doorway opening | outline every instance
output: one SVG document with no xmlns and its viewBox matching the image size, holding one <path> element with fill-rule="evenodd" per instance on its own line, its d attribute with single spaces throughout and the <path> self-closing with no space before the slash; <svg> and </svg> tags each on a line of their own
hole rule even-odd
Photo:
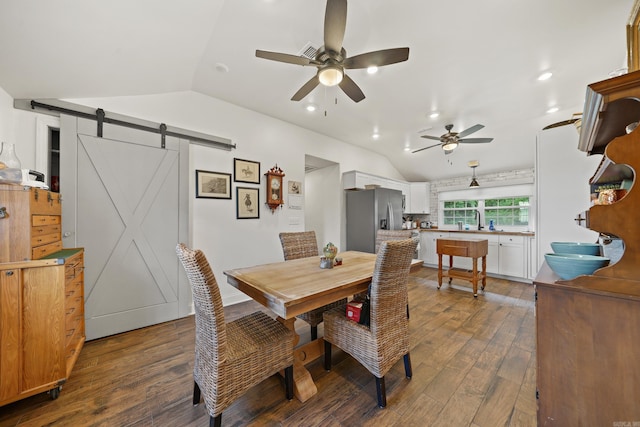
<svg viewBox="0 0 640 427">
<path fill-rule="evenodd" d="M 340 164 L 335 162 L 309 155 L 305 155 L 304 206 L 304 215 L 305 231 L 315 231 L 318 243 L 321 247 L 331 242 L 340 248 L 342 244 L 342 229 L 343 195 L 340 171 Z"/>
</svg>

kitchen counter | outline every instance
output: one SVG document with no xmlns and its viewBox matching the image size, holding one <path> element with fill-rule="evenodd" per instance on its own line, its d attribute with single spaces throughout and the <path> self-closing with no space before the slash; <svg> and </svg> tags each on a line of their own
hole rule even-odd
<svg viewBox="0 0 640 427">
<path fill-rule="evenodd" d="M 456 230 L 458 229 L 451 230 L 435 228 L 424 229 L 415 229 L 416 231 L 425 232 L 438 232 L 461 233 L 486 234 L 503 235 L 531 236 L 531 237 L 535 236 L 535 232 L 526 231 L 528 232 L 506 231 L 501 231 L 477 230 L 473 229 L 467 230 Z"/>
</svg>

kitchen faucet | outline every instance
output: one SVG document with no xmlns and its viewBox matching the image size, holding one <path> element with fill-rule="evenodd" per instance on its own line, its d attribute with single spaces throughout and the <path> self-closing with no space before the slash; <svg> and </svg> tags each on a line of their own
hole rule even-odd
<svg viewBox="0 0 640 427">
<path fill-rule="evenodd" d="M 476 213 L 478 225 L 478 228 L 477 228 L 479 231 L 482 230 L 483 227 L 481 225 L 481 215 L 480 211 L 476 209 L 475 211 Z"/>
</svg>

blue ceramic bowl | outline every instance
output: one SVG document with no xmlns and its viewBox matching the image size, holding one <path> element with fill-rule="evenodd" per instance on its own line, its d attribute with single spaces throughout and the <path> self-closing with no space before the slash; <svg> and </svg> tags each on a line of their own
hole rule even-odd
<svg viewBox="0 0 640 427">
<path fill-rule="evenodd" d="M 551 242 L 551 246 L 553 250 L 556 254 L 578 254 L 600 256 L 601 254 L 601 245 L 596 243 L 567 242 Z"/>
<path fill-rule="evenodd" d="M 606 257 L 589 255 L 575 254 L 563 254 L 547 253 L 545 256 L 546 261 L 550 268 L 562 279 L 567 280 L 572 279 L 580 275 L 590 275 L 598 269 L 607 266 L 611 260 Z"/>
</svg>

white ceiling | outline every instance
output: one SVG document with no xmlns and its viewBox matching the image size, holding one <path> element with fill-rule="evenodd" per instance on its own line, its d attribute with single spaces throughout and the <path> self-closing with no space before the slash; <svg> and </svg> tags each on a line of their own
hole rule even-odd
<svg viewBox="0 0 640 427">
<path fill-rule="evenodd" d="M 566 119 L 582 109 L 586 84 L 608 78 L 609 73 L 626 66 L 626 24 L 634 0 L 468 0 L 446 1 L 422 0 L 350 0 L 344 46 L 349 56 L 383 48 L 410 47 L 409 61 L 380 68 L 376 75 L 368 75 L 365 70 L 351 70 L 346 73 L 361 87 L 367 98 L 357 105 L 336 88 L 318 87 L 300 103 L 289 99 L 317 70 L 255 58 L 255 49 L 297 54 L 310 41 L 316 48 L 322 44 L 325 0 L 109 0 L 9 0 L 0 2 L 0 86 L 14 98 L 77 98 L 148 94 L 194 90 L 384 154 L 409 181 L 432 180 L 471 174 L 466 161 L 479 160 L 478 174 L 533 167 L 536 134 L 547 124 Z M 414 154 L 403 150 L 405 146 L 416 149 L 438 142 L 420 138 L 420 134 L 441 135 L 449 122 L 458 132 L 479 122 L 487 126 L 472 137 L 494 137 L 492 144 L 461 145 L 448 157 L 437 147 Z M 544 69 L 555 73 L 546 83 L 535 80 Z M 308 113 L 302 106 L 309 101 L 321 106 L 315 114 Z M 556 104 L 561 111 L 547 115 L 546 110 Z M 428 117 L 433 109 L 442 112 L 436 120 Z M 376 130 L 381 135 L 377 141 L 371 137 Z"/>
</svg>

